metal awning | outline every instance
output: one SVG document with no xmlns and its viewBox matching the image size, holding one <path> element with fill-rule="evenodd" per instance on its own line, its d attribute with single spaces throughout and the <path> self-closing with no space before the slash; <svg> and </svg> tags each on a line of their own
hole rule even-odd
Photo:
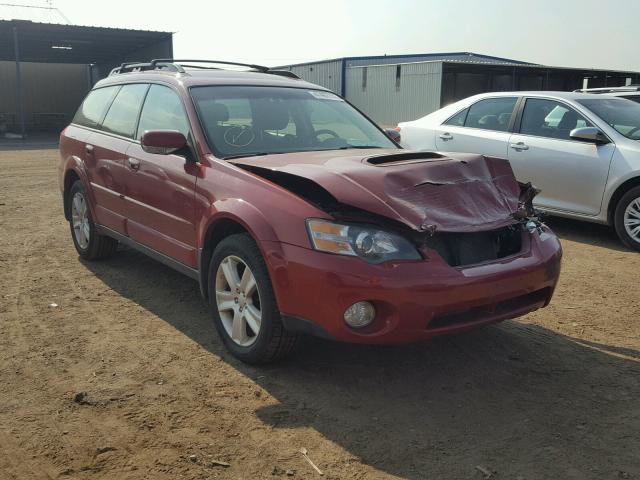
<svg viewBox="0 0 640 480">
<path fill-rule="evenodd" d="M 139 55 L 156 45 L 167 44 L 169 49 L 161 56 L 172 57 L 172 32 L 166 32 L 84 26 L 35 22 L 27 20 L 0 20 L 0 61 L 14 61 L 16 66 L 16 89 L 15 93 L 19 128 L 21 137 L 25 138 L 25 118 L 21 68 L 21 62 L 81 64 L 90 65 L 105 65 L 110 68 L 126 60 L 131 61 L 147 60 L 147 58 L 132 58 Z"/>
<path fill-rule="evenodd" d="M 16 32 L 19 45 L 19 61 L 26 62 L 64 63 L 88 64 L 117 63 L 124 56 L 171 38 L 172 32 L 150 31 L 73 25 L 40 23 L 22 20 L 0 20 L 0 60 L 16 61 L 14 41 Z"/>
</svg>

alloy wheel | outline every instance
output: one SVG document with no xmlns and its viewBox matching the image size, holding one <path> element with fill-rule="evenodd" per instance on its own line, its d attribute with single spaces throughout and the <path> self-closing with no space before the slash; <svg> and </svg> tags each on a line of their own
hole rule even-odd
<svg viewBox="0 0 640 480">
<path fill-rule="evenodd" d="M 630 202 L 625 211 L 624 216 L 624 226 L 626 231 L 631 238 L 636 242 L 640 243 L 640 197 Z"/>
<path fill-rule="evenodd" d="M 71 207 L 71 212 L 73 231 L 75 239 L 78 244 L 82 249 L 86 249 L 88 247 L 90 240 L 90 228 L 88 208 L 85 198 L 82 192 L 76 192 L 73 197 Z"/>
<path fill-rule="evenodd" d="M 249 267 L 241 258 L 232 255 L 224 258 L 219 264 L 216 275 L 215 284 L 216 305 L 224 328 L 229 337 L 237 344 L 244 347 L 252 345 L 256 340 L 260 331 L 262 318 L 262 313 L 260 305 L 260 298 L 255 277 Z"/>
</svg>

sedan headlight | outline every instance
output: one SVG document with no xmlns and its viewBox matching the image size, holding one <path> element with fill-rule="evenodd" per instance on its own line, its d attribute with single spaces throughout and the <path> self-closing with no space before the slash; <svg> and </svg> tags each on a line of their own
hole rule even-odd
<svg viewBox="0 0 640 480">
<path fill-rule="evenodd" d="M 312 245 L 317 250 L 342 255 L 357 256 L 370 263 L 376 264 L 391 260 L 419 260 L 421 257 L 414 245 L 404 238 L 393 233 L 381 230 L 371 226 L 351 224 L 345 224 L 316 219 L 307 219 L 307 225 Z"/>
</svg>

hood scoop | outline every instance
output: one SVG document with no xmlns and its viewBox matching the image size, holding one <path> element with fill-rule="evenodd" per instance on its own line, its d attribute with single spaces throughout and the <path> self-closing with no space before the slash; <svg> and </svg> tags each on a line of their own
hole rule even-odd
<svg viewBox="0 0 640 480">
<path fill-rule="evenodd" d="M 447 158 L 440 154 L 435 152 L 407 152 L 403 153 L 372 156 L 364 159 L 363 162 L 371 165 L 384 167 L 385 166 L 421 162 L 427 160 L 438 160 Z"/>
</svg>

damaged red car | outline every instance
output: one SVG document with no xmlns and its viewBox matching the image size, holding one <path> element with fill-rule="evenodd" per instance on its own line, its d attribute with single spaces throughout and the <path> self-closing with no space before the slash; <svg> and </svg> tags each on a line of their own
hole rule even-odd
<svg viewBox="0 0 640 480">
<path fill-rule="evenodd" d="M 73 243 L 83 260 L 103 259 L 115 253 L 119 243 L 137 249 L 195 279 L 211 308 L 214 323 L 227 348 L 243 361 L 259 364 L 290 353 L 300 335 L 309 334 L 345 342 L 376 343 L 412 342 L 517 317 L 549 304 L 560 273 L 561 247 L 554 233 L 540 221 L 531 204 L 536 188 L 517 183 L 507 160 L 476 155 L 414 152 L 402 150 L 392 138 L 341 97 L 287 73 L 249 64 L 244 71 L 211 62 L 188 66 L 196 61 L 156 60 L 148 63 L 122 65 L 92 88 L 69 126 L 61 133 L 59 179 Z"/>
</svg>

